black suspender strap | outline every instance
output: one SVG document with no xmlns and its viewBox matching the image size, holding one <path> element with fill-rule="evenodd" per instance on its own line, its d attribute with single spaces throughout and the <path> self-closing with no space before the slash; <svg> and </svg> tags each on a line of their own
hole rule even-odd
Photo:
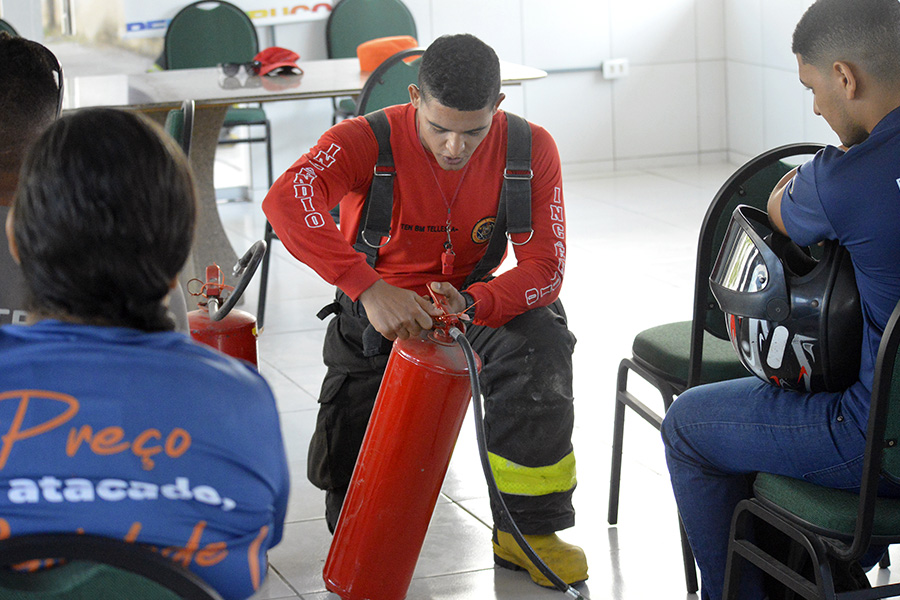
<svg viewBox="0 0 900 600">
<path fill-rule="evenodd" d="M 464 283 L 463 289 L 485 277 L 488 273 L 499 266 L 507 247 L 506 233 L 532 233 L 531 212 L 531 181 L 533 173 L 531 166 L 531 129 L 527 121 L 521 117 L 507 112 L 507 160 L 496 219 L 491 237 L 484 255 Z"/>
<path fill-rule="evenodd" d="M 507 160 L 494 229 L 485 254 L 467 278 L 463 288 L 481 279 L 500 264 L 506 249 L 507 233 L 532 233 L 531 212 L 531 155 L 532 145 L 530 124 L 523 118 L 510 113 L 505 113 L 507 117 Z M 393 204 L 393 189 L 395 169 L 390 142 L 390 123 L 382 110 L 364 115 L 377 139 L 379 150 L 372 183 L 363 210 L 363 215 L 354 249 L 366 255 L 368 264 L 374 268 L 380 248 L 390 241 L 390 227 Z"/>
<path fill-rule="evenodd" d="M 379 149 L 377 162 L 374 168 L 374 177 L 363 210 L 363 215 L 354 249 L 366 255 L 368 264 L 374 268 L 380 248 L 390 241 L 390 230 L 393 202 L 393 189 L 395 170 L 390 141 L 390 124 L 383 110 L 364 115 L 377 139 Z M 382 238 L 388 238 L 385 242 L 381 242 Z"/>
<path fill-rule="evenodd" d="M 512 233 L 532 233 L 531 210 L 531 181 L 533 174 L 531 167 L 531 153 L 532 147 L 531 130 L 527 121 L 521 117 L 506 112 L 508 128 L 507 153 L 507 161 L 501 193 L 501 202 L 507 206 L 508 219 L 507 232 Z"/>
</svg>

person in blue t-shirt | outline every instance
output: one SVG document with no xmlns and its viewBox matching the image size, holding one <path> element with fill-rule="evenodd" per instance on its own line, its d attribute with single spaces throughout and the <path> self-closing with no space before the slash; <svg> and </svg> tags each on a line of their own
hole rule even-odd
<svg viewBox="0 0 900 600">
<path fill-rule="evenodd" d="M 111 109 L 84 109 L 54 122 L 38 137 L 27 154 L 6 228 L 11 255 L 20 263 L 28 291 L 28 326 L 0 326 L 0 538 L 33 533 L 84 532 L 150 545 L 208 581 L 226 599 L 249 598 L 259 587 L 267 572 L 267 550 L 281 541 L 290 479 L 273 394 L 253 367 L 196 343 L 177 331 L 164 303 L 190 251 L 196 221 L 196 191 L 185 156 L 159 127 L 137 114 Z"/>
<path fill-rule="evenodd" d="M 703 600 L 714 600 L 722 597 L 730 522 L 737 502 L 752 495 L 752 474 L 761 471 L 803 479 L 825 486 L 852 490 L 859 489 L 875 359 L 883 330 L 900 297 L 900 41 L 900 3 L 896 0 L 818 0 L 808 9 L 796 27 L 792 41 L 802 84 L 813 91 L 815 114 L 823 116 L 841 140 L 842 147 L 828 147 L 779 183 L 768 202 L 771 224 L 802 246 L 833 239 L 848 249 L 855 271 L 865 323 L 859 380 L 842 393 L 807 393 L 784 390 L 752 377 L 692 388 L 681 395 L 667 412 L 662 427 L 668 465 L 678 507 L 701 573 Z M 754 568 L 742 580 L 742 598 L 757 600 L 765 597 L 761 578 Z M 885 484 L 882 494 L 900 497 L 900 486 Z M 855 585 L 866 586 L 865 574 L 854 564 Z M 871 567 L 878 559 L 873 551 L 862 566 Z"/>
</svg>

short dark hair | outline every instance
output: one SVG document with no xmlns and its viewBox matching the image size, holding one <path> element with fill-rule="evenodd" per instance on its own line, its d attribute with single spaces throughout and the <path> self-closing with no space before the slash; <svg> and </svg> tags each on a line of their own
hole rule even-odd
<svg viewBox="0 0 900 600">
<path fill-rule="evenodd" d="M 471 34 L 442 35 L 428 47 L 422 57 L 418 79 L 418 85 L 422 93 L 435 99 L 443 105 L 453 109 L 465 111 L 478 110 L 494 105 L 499 97 L 501 81 L 499 59 L 492 48 Z"/>
<path fill-rule="evenodd" d="M 896 0 L 819 0 L 809 7 L 797 25 L 793 34 L 792 51 L 800 56 L 804 62 L 821 69 L 839 61 L 847 61 L 858 65 L 867 72 L 883 82 L 894 84 L 900 83 L 900 2 Z"/>
<path fill-rule="evenodd" d="M 175 327 L 163 303 L 170 285 L 184 265 L 192 244 L 197 208 L 196 191 L 186 158 L 174 141 L 160 127 L 139 114 L 113 109 L 81 109 L 51 124 L 32 145 L 25 158 L 13 207 L 13 231 L 29 296 L 28 310 L 46 317 L 67 317 L 93 324 L 129 327 L 146 331 L 168 330 Z"/>
<path fill-rule="evenodd" d="M 20 37 L 14 37 L 5 32 L 0 32 L 0 152 L 20 152 L 48 125 L 57 117 L 59 93 L 59 83 L 57 79 L 58 62 L 50 51 L 40 44 Z"/>
</svg>

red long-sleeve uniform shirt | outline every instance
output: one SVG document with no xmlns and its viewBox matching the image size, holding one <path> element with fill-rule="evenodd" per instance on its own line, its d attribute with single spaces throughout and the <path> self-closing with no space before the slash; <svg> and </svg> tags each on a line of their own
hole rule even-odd
<svg viewBox="0 0 900 600">
<path fill-rule="evenodd" d="M 375 269 L 368 266 L 364 255 L 353 250 L 378 151 L 377 140 L 364 117 L 343 121 L 325 133 L 316 146 L 292 165 L 273 185 L 262 205 L 269 221 L 289 252 L 354 299 L 380 278 L 392 285 L 425 294 L 429 281 L 447 281 L 459 288 L 485 252 L 496 215 L 506 159 L 506 115 L 500 110 L 494 115 L 490 131 L 462 171 L 444 171 L 418 139 L 413 105 L 408 104 L 385 109 L 391 125 L 391 144 L 396 170 L 390 240 L 380 249 Z M 532 308 L 551 304 L 559 294 L 565 267 L 565 220 L 560 163 L 555 143 L 547 131 L 532 124 L 532 234 L 513 234 L 514 248 L 517 265 L 488 282 L 475 283 L 466 289 L 476 301 L 474 323 L 495 327 Z M 452 247 L 456 256 L 452 275 L 442 275 L 441 257 L 447 238 L 448 204 Z M 341 203 L 340 231 L 329 216 L 329 209 Z"/>
</svg>

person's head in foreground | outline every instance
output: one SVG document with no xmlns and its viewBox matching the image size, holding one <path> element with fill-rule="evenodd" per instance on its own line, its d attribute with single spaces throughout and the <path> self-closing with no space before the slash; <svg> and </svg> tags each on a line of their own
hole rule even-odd
<svg viewBox="0 0 900 600">
<path fill-rule="evenodd" d="M 479 145 L 487 135 L 494 115 L 505 96 L 500 93 L 501 78 L 499 60 L 494 50 L 477 38 L 468 34 L 442 35 L 430 45 L 422 56 L 417 85 L 410 85 L 410 98 L 417 111 L 417 124 L 420 141 L 428 152 L 433 154 L 440 167 L 446 170 L 460 170 L 464 168 Z"/>
<path fill-rule="evenodd" d="M 59 104 L 59 63 L 50 51 L 40 44 L 20 37 L 15 37 L 0 31 L 0 206 L 10 205 L 23 156 L 27 147 L 34 138 L 58 116 Z"/>
<path fill-rule="evenodd" d="M 105 326 L 129 327 L 149 332 L 173 329 L 164 301 L 187 258 L 192 242 L 196 212 L 196 194 L 186 157 L 163 130 L 138 114 L 112 109 L 85 109 L 63 117 L 48 127 L 34 143 L 24 160 L 18 189 L 6 223 L 11 253 L 20 263 L 28 289 L 31 320 L 53 319 Z"/>
<path fill-rule="evenodd" d="M 895 107 L 900 95 L 900 3 L 896 0 L 818 0 L 806 12 L 798 23 L 793 36 L 792 50 L 798 59 L 800 82 L 814 93 L 814 112 L 822 116 L 838 135 L 843 145 L 849 147 L 865 140 L 880 118 Z"/>
</svg>

